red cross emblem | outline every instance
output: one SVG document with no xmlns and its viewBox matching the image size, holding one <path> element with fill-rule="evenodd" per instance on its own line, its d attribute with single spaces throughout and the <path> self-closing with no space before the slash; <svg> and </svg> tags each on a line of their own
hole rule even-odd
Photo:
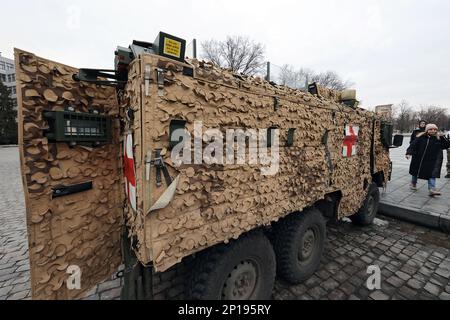
<svg viewBox="0 0 450 320">
<path fill-rule="evenodd" d="M 345 136 L 343 144 L 343 156 L 346 157 L 351 157 L 357 154 L 357 145 L 359 130 L 359 126 L 347 125 L 345 127 Z"/>
<path fill-rule="evenodd" d="M 136 184 L 135 167 L 133 153 L 133 139 L 131 134 L 129 134 L 125 137 L 124 146 L 124 155 L 123 159 L 124 163 L 125 189 L 127 197 L 130 203 L 133 210 L 136 211 L 137 207 L 136 206 Z"/>
</svg>

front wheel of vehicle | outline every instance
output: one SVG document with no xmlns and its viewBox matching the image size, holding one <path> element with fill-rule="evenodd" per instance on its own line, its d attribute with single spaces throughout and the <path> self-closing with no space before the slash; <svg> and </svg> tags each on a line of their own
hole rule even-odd
<svg viewBox="0 0 450 320">
<path fill-rule="evenodd" d="M 320 265 L 326 239 L 326 223 L 320 211 L 314 208 L 312 208 L 300 213 L 292 214 L 276 224 L 273 229 L 273 240 L 275 252 L 277 260 L 277 272 L 279 276 L 291 283 L 298 284 L 306 280 L 316 272 Z"/>
</svg>

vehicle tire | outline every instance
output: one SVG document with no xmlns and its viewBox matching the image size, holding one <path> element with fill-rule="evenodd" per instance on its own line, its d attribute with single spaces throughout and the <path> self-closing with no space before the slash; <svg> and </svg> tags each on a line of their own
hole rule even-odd
<svg viewBox="0 0 450 320">
<path fill-rule="evenodd" d="M 190 299 L 197 300 L 267 300 L 271 298 L 276 274 L 276 266 L 275 255 L 271 243 L 262 232 L 253 232 L 240 238 L 226 245 L 222 244 L 199 254 L 195 259 L 194 266 L 188 289 Z"/>
<path fill-rule="evenodd" d="M 313 275 L 319 267 L 323 252 L 326 238 L 326 223 L 320 211 L 315 208 L 310 208 L 301 213 L 292 214 L 276 224 L 273 229 L 273 241 L 277 264 L 277 274 L 282 278 L 293 284 L 298 284 L 303 282 Z"/>
<path fill-rule="evenodd" d="M 380 198 L 379 187 L 375 184 L 371 184 L 368 193 L 361 209 L 354 215 L 350 217 L 351 221 L 356 225 L 363 226 L 367 226 L 372 224 L 375 218 L 378 211 L 379 204 Z"/>
</svg>

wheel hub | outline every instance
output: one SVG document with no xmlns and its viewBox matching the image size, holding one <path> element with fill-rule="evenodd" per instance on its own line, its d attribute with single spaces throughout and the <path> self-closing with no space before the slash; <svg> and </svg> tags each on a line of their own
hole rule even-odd
<svg viewBox="0 0 450 320">
<path fill-rule="evenodd" d="M 368 200 L 368 212 L 371 217 L 374 213 L 375 209 L 375 200 L 371 195 Z"/>
<path fill-rule="evenodd" d="M 306 262 L 312 257 L 314 252 L 316 248 L 317 240 L 315 231 L 311 228 L 306 231 L 301 241 L 299 251 L 299 262 L 302 263 Z"/>
<path fill-rule="evenodd" d="M 243 261 L 233 269 L 228 276 L 227 280 L 225 282 L 224 287 L 222 293 L 222 298 L 228 300 L 246 300 L 250 299 L 255 291 L 258 275 L 258 271 L 254 263 L 250 261 Z"/>
</svg>

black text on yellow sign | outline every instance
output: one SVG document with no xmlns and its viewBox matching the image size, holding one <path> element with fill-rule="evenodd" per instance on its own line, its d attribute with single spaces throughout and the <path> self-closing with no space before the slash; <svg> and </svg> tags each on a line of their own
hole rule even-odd
<svg viewBox="0 0 450 320">
<path fill-rule="evenodd" d="M 181 53 L 182 43 L 178 41 L 169 38 L 165 38 L 164 41 L 164 48 L 163 53 L 166 55 L 172 56 L 177 58 L 181 58 Z"/>
</svg>

